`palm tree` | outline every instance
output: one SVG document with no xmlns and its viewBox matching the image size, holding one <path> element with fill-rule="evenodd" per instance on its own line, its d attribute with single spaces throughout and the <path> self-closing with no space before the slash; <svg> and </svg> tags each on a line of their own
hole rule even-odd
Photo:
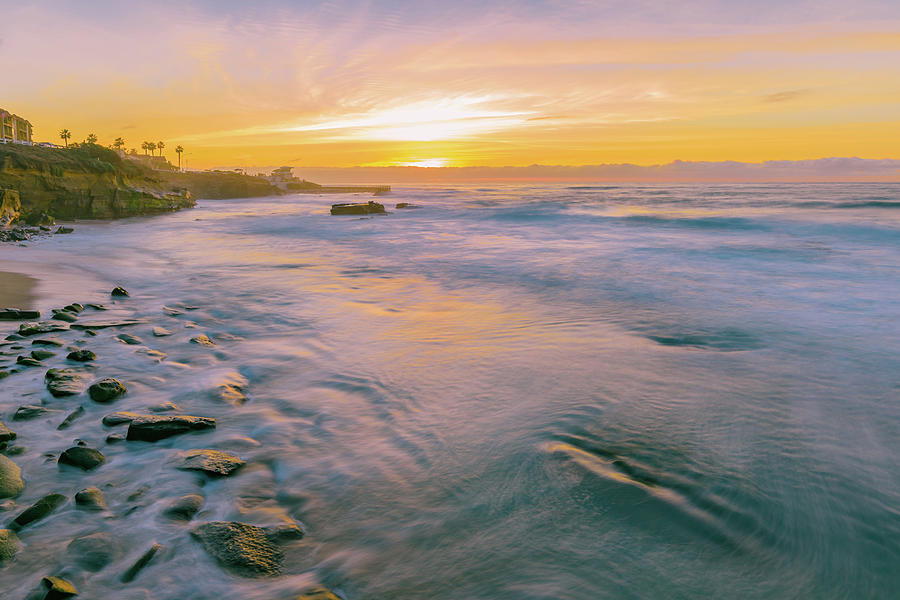
<svg viewBox="0 0 900 600">
<path fill-rule="evenodd" d="M 160 156 L 162 156 L 162 152 L 165 147 L 165 143 L 163 141 L 159 141 L 156 145 L 160 152 Z"/>
<path fill-rule="evenodd" d="M 157 148 L 157 144 L 153 142 L 148 142 L 148 148 L 151 152 L 151 156 L 154 156 L 154 152 Z"/>
<path fill-rule="evenodd" d="M 113 147 L 120 151 L 122 150 L 122 149 L 125 145 L 125 140 L 121 137 L 117 137 L 113 143 Z"/>
<path fill-rule="evenodd" d="M 66 148 L 67 146 L 67 140 L 71 138 L 72 134 L 71 133 L 68 129 L 62 129 L 59 133 L 59 137 L 64 140 L 65 144 Z"/>
<path fill-rule="evenodd" d="M 94 144 L 98 141 L 98 137 L 95 134 L 91 133 L 86 137 L 86 143 L 93 144 Z"/>
<path fill-rule="evenodd" d="M 178 167 L 180 171 L 181 169 L 181 156 L 184 150 L 182 146 L 178 145 L 177 147 L 176 145 L 175 151 L 178 156 Z"/>
<path fill-rule="evenodd" d="M 145 155 L 148 154 L 149 148 L 149 142 L 145 141 L 143 143 L 142 141 L 141 148 L 145 151 Z"/>
</svg>

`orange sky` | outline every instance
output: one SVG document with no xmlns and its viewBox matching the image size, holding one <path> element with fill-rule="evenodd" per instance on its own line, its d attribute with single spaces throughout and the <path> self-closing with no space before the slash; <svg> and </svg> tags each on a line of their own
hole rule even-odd
<svg viewBox="0 0 900 600">
<path fill-rule="evenodd" d="M 869 0 L 854 2 L 743 3 L 708 0 L 689 2 L 603 2 L 509 1 L 494 9 L 488 3 L 370 2 L 339 1 L 308 3 L 271 0 L 257 3 L 166 1 L 126 7 L 110 3 L 28 2 L 3 9 L 5 22 L 18 24 L 0 32 L 0 106 L 31 119 L 37 140 L 58 141 L 57 130 L 68 127 L 77 141 L 93 131 L 107 145 L 118 135 L 138 150 L 142 140 L 165 140 L 172 161 L 175 145 L 182 144 L 189 167 L 248 166 L 528 165 L 532 164 L 665 163 L 676 159 L 761 161 L 846 156 L 900 159 L 900 3 Z"/>
</svg>

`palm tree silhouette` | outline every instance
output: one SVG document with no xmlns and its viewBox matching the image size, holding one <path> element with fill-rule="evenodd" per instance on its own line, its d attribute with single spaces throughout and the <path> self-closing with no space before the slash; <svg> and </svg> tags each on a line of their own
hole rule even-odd
<svg viewBox="0 0 900 600">
<path fill-rule="evenodd" d="M 65 144 L 66 149 L 67 147 L 67 140 L 71 138 L 71 132 L 67 129 L 62 129 L 59 133 L 59 137 L 64 140 Z"/>
<path fill-rule="evenodd" d="M 165 143 L 163 141 L 159 141 L 156 145 L 160 152 L 160 156 L 162 156 L 162 151 L 165 147 Z"/>
<path fill-rule="evenodd" d="M 86 142 L 90 144 L 95 144 L 98 140 L 98 139 L 96 135 L 92 133 L 90 133 L 86 138 Z"/>
<path fill-rule="evenodd" d="M 113 143 L 113 147 L 120 151 L 122 150 L 122 149 L 125 145 L 125 140 L 121 137 L 117 137 Z"/>
<path fill-rule="evenodd" d="M 178 167 L 180 171 L 181 169 L 181 156 L 184 150 L 182 146 L 178 145 L 177 147 L 176 145 L 175 151 L 178 156 Z"/>
<path fill-rule="evenodd" d="M 157 144 L 153 142 L 148 142 L 148 148 L 151 152 L 151 156 L 155 156 L 154 152 L 157 148 Z"/>
<path fill-rule="evenodd" d="M 145 155 L 148 154 L 149 148 L 149 142 L 145 141 L 143 143 L 142 141 L 141 148 L 145 151 Z"/>
</svg>

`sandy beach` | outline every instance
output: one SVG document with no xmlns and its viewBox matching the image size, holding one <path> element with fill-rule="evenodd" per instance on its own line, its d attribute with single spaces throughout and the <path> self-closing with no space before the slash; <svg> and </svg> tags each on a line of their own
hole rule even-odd
<svg viewBox="0 0 900 600">
<path fill-rule="evenodd" d="M 0 271 L 0 307 L 10 307 L 27 309 L 31 307 L 36 298 L 35 291 L 37 281 L 33 278 L 19 273 L 5 272 Z"/>
</svg>

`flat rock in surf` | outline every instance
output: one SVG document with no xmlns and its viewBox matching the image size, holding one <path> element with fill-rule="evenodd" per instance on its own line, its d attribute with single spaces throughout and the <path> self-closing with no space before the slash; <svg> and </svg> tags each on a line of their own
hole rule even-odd
<svg viewBox="0 0 900 600">
<path fill-rule="evenodd" d="M 208 449 L 198 449 L 185 452 L 182 456 L 183 460 L 177 469 L 184 470 L 199 471 L 214 476 L 229 476 L 245 465 L 245 462 L 236 456 L 220 451 Z"/>
<path fill-rule="evenodd" d="M 39 338 L 32 340 L 32 345 L 36 345 L 56 347 L 60 347 L 66 344 L 62 339 L 54 337 L 49 337 L 47 338 Z"/>
<path fill-rule="evenodd" d="M 113 297 L 127 297 L 130 295 L 129 292 L 122 287 L 117 285 L 109 294 Z"/>
<path fill-rule="evenodd" d="M 136 336 L 130 335 L 132 334 L 123 333 L 117 335 L 116 338 L 120 341 L 128 345 L 138 345 L 143 344 L 143 340 Z"/>
<path fill-rule="evenodd" d="M 21 470 L 14 462 L 5 456 L 0 455 L 0 499 L 11 498 L 17 497 L 24 489 L 25 486 L 21 476 Z"/>
<path fill-rule="evenodd" d="M 15 308 L 8 308 L 4 309 L 0 309 L 0 320 L 23 320 L 40 319 L 40 312 L 35 310 L 26 310 Z"/>
<path fill-rule="evenodd" d="M 215 521 L 206 523 L 195 528 L 190 534 L 200 541 L 204 549 L 225 568 L 235 574 L 247 577 L 257 577 L 274 576 L 280 574 L 282 561 L 284 557 L 282 551 L 269 539 L 264 528 L 238 522 Z"/>
<path fill-rule="evenodd" d="M 45 375 L 46 387 L 54 397 L 61 397 L 75 395 L 82 393 L 85 389 L 88 381 L 91 376 L 89 372 L 77 369 L 49 369 Z"/>
<path fill-rule="evenodd" d="M 309 590 L 303 593 L 294 600 L 342 600 L 332 592 L 324 588 L 318 587 Z"/>
<path fill-rule="evenodd" d="M 153 442 L 173 436 L 198 431 L 212 430 L 217 426 L 214 418 L 180 415 L 142 415 L 132 419 L 129 423 L 126 439 L 132 441 L 148 441 Z"/>
<path fill-rule="evenodd" d="M 51 320 L 57 320 L 72 323 L 78 320 L 78 316 L 77 315 L 65 310 L 56 310 L 51 318 Z"/>
<path fill-rule="evenodd" d="M 107 328 L 121 327 L 137 325 L 145 323 L 145 320 L 141 319 L 121 319 L 117 320 L 80 321 L 71 325 L 72 328 L 82 330 L 104 329 Z"/>
<path fill-rule="evenodd" d="M 381 214 L 386 214 L 384 205 L 373 201 L 365 203 L 343 203 L 331 205 L 331 215 L 358 215 Z"/>
<path fill-rule="evenodd" d="M 53 512 L 66 501 L 66 497 L 60 494 L 49 494 L 40 499 L 31 506 L 18 515 L 9 525 L 9 529 L 17 532 L 29 525 L 44 518 Z"/>
<path fill-rule="evenodd" d="M 100 571 L 114 560 L 117 550 L 117 546 L 114 539 L 106 533 L 98 532 L 92 534 L 79 537 L 72 540 L 67 547 L 67 551 L 72 561 L 80 567 L 88 571 L 95 572 Z"/>
<path fill-rule="evenodd" d="M 20 421 L 33 419 L 49 412 L 49 409 L 38 405 L 21 405 L 16 411 L 13 417 L 13 421 Z"/>
<path fill-rule="evenodd" d="M 58 321 L 43 321 L 41 322 L 31 322 L 20 325 L 18 332 L 19 335 L 24 336 L 29 336 L 54 332 L 66 331 L 70 329 L 70 325 L 66 323 Z"/>
</svg>

